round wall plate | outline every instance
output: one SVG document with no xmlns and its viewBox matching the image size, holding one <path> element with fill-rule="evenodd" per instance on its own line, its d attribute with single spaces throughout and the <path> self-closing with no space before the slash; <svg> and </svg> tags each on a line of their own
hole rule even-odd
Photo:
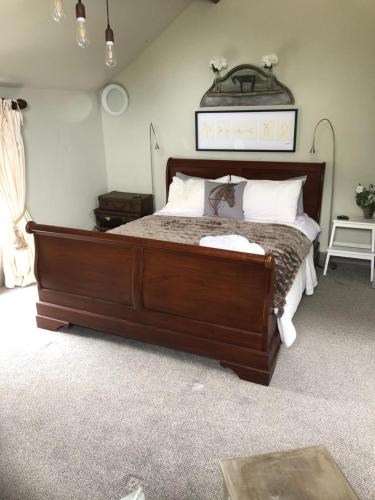
<svg viewBox="0 0 375 500">
<path fill-rule="evenodd" d="M 127 91 L 121 85 L 117 84 L 109 84 L 104 88 L 102 92 L 101 99 L 102 106 L 105 112 L 111 116 L 119 116 L 125 113 L 129 105 L 129 99 Z"/>
</svg>

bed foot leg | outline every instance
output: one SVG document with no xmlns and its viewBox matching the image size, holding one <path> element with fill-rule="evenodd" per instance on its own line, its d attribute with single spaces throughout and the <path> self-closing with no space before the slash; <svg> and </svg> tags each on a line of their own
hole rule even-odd
<svg viewBox="0 0 375 500">
<path fill-rule="evenodd" d="M 37 315 L 36 318 L 37 327 L 40 328 L 52 331 L 56 331 L 63 327 L 69 327 L 70 323 L 68 322 L 52 318 L 39 315 Z"/>
<path fill-rule="evenodd" d="M 272 372 L 269 372 L 249 367 L 250 366 L 239 365 L 223 361 L 220 361 L 221 366 L 225 368 L 229 368 L 237 374 L 240 379 L 252 382 L 263 385 L 268 386 L 272 377 Z"/>
</svg>

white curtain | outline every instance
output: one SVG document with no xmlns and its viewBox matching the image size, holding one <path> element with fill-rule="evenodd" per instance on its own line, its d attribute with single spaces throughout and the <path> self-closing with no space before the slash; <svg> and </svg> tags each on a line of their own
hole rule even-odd
<svg viewBox="0 0 375 500">
<path fill-rule="evenodd" d="M 34 258 L 35 254 L 33 237 L 25 232 L 25 224 L 31 219 L 25 205 L 26 195 L 26 176 L 24 147 L 21 132 L 21 127 L 23 123 L 21 111 L 12 109 L 12 100 L 0 100 L 0 244 L 3 255 L 3 267 L 5 278 L 5 286 L 11 288 L 18 286 L 25 286 L 35 281 L 34 272 Z"/>
</svg>

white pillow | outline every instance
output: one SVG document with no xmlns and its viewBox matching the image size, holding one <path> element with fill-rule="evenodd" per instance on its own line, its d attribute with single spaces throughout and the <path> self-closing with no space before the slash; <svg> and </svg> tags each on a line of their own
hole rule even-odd
<svg viewBox="0 0 375 500">
<path fill-rule="evenodd" d="M 304 214 L 303 192 L 303 187 L 307 179 L 307 175 L 304 176 L 291 178 L 286 180 L 302 180 L 302 184 L 300 193 L 297 206 L 297 216 L 305 215 Z M 242 181 L 247 181 L 248 179 L 239 176 L 231 175 L 230 178 L 229 182 L 238 183 Z"/>
<path fill-rule="evenodd" d="M 163 207 L 162 211 L 175 212 L 180 214 L 184 213 L 188 214 L 191 213 L 203 215 L 204 209 L 205 179 L 191 177 L 187 180 L 183 180 L 175 176 L 169 188 L 168 203 Z M 222 182 L 228 182 L 228 175 L 214 180 Z"/>
<path fill-rule="evenodd" d="M 229 178 L 229 182 L 236 183 L 238 183 L 244 181 L 249 181 L 246 178 L 234 175 L 230 175 Z"/>
<path fill-rule="evenodd" d="M 243 207 L 245 214 L 245 219 L 292 223 L 296 220 L 298 201 L 300 194 L 303 180 L 297 179 L 295 180 L 274 181 L 266 180 L 252 180 L 248 181 L 244 192 L 244 200 Z"/>
</svg>

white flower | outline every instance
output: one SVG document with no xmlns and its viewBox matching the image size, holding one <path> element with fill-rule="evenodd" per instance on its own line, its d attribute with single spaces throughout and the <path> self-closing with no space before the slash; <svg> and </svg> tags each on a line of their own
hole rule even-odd
<svg viewBox="0 0 375 500">
<path fill-rule="evenodd" d="M 268 68 L 272 68 L 272 66 L 277 65 L 279 61 L 278 60 L 278 56 L 275 54 L 270 54 L 262 57 L 262 63 L 264 67 Z"/>
<path fill-rule="evenodd" d="M 209 67 L 215 72 L 217 72 L 227 68 L 228 66 L 228 64 L 225 58 L 223 57 L 215 57 L 211 59 L 209 63 Z"/>
<path fill-rule="evenodd" d="M 358 194 L 362 193 L 365 189 L 361 184 L 359 184 L 356 189 L 356 193 Z"/>
</svg>

